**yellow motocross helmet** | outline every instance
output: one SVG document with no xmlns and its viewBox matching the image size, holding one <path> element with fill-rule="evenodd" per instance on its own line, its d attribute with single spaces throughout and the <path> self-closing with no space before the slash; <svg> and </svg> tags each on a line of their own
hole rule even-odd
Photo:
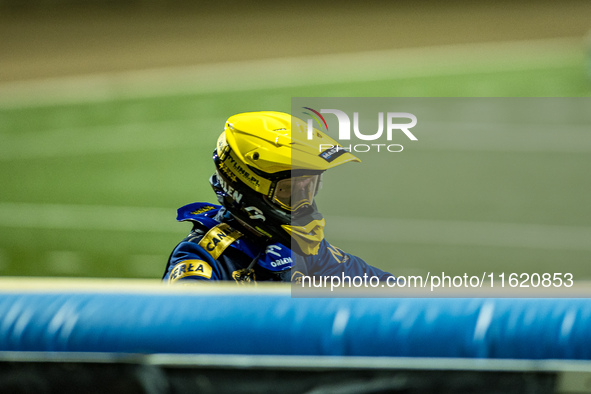
<svg viewBox="0 0 591 394">
<path fill-rule="evenodd" d="M 322 172 L 347 162 L 360 160 L 343 148 L 333 139 L 316 129 L 309 133 L 307 123 L 286 113 L 267 111 L 236 114 L 229 118 L 217 142 L 213 157 L 217 169 L 210 181 L 222 205 L 241 222 L 260 235 L 272 241 L 279 242 L 301 254 L 308 255 L 317 254 L 320 243 L 324 237 L 325 220 L 317 210 L 314 198 L 320 187 Z"/>
</svg>

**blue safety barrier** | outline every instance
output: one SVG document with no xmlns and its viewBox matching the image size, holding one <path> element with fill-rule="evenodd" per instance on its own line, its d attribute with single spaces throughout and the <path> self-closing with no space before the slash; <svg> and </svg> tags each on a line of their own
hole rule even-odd
<svg viewBox="0 0 591 394">
<path fill-rule="evenodd" d="M 254 292 L 204 294 L 200 293 L 127 294 L 107 293 L 0 293 L 0 351 L 30 351 L 221 354 L 362 356 L 542 359 L 591 359 L 591 301 L 584 299 L 455 299 L 291 298 L 288 292 L 259 293 Z"/>
</svg>

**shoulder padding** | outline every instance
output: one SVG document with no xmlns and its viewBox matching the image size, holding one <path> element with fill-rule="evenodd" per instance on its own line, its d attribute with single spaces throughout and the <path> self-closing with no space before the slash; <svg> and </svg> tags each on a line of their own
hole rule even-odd
<svg viewBox="0 0 591 394">
<path fill-rule="evenodd" d="M 199 223 L 207 228 L 212 228 L 219 224 L 219 222 L 213 218 L 218 212 L 222 206 L 213 204 L 197 202 L 183 206 L 177 210 L 177 221 L 190 221 Z"/>
</svg>

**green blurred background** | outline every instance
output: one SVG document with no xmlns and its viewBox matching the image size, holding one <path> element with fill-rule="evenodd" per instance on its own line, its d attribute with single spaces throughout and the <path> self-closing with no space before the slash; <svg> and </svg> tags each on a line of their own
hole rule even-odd
<svg viewBox="0 0 591 394">
<path fill-rule="evenodd" d="M 175 223 L 175 208 L 194 201 L 216 201 L 207 180 L 213 170 L 211 152 L 227 116 L 253 110 L 289 111 L 291 97 L 588 97 L 590 92 L 587 30 L 591 27 L 591 2 L 582 0 L 509 2 L 428 1 L 356 2 L 251 3 L 232 2 L 130 1 L 0 1 L 0 275 L 160 278 L 171 249 L 189 231 L 188 225 Z M 585 237 L 591 233 L 591 214 L 588 201 L 591 156 L 586 132 L 576 148 L 547 149 L 541 152 L 439 148 L 405 152 L 404 171 L 412 171 L 413 178 L 404 179 L 403 192 L 395 188 L 363 204 L 398 204 L 403 208 L 393 223 L 411 227 L 420 224 L 434 229 L 416 240 L 388 238 L 365 243 L 327 228 L 331 243 L 368 259 L 372 264 L 398 274 L 445 271 L 450 274 L 511 269 L 517 265 L 535 272 L 568 262 L 580 266 L 581 278 L 591 279 L 591 242 L 544 247 L 543 242 L 484 244 L 471 241 L 470 232 L 498 234 L 510 228 L 517 240 L 533 226 L 544 226 L 544 236 Z M 331 216 L 355 212 L 361 203 L 352 198 L 321 200 L 319 205 Z M 345 167 L 326 177 L 323 193 L 348 177 Z M 457 232 L 456 242 L 443 242 L 436 232 Z"/>
</svg>

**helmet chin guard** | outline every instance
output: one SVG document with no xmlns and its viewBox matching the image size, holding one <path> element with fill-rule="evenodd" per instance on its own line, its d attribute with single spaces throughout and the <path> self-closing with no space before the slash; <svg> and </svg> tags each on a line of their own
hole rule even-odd
<svg viewBox="0 0 591 394">
<path fill-rule="evenodd" d="M 319 144 L 338 146 L 336 141 L 315 129 L 313 141 L 306 140 L 305 123 L 284 113 L 266 111 L 239 114 L 229 118 L 224 131 L 219 138 L 213 156 L 216 172 L 209 180 L 221 204 L 238 220 L 257 235 L 274 242 L 279 242 L 297 253 L 304 255 L 313 255 L 318 253 L 319 246 L 324 238 L 325 220 L 317 209 L 314 198 L 320 186 L 322 173 L 328 169 L 346 162 L 360 160 L 348 152 L 339 155 L 338 159 L 328 161 L 319 154 Z"/>
<path fill-rule="evenodd" d="M 320 243 L 321 243 L 324 238 L 324 233 L 325 221 L 320 212 L 316 211 L 303 220 L 298 219 L 294 220 L 293 219 L 291 224 L 284 224 L 280 226 L 290 235 L 292 240 L 291 245 L 292 250 L 295 250 L 304 255 L 314 255 L 318 253 Z"/>
</svg>

